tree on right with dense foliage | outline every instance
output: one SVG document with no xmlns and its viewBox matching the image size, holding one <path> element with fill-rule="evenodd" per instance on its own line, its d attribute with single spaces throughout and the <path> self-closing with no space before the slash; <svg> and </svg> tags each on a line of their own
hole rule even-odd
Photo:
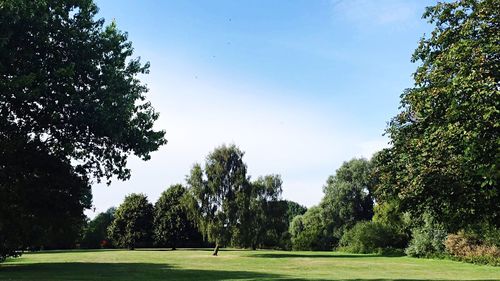
<svg viewBox="0 0 500 281">
<path fill-rule="evenodd" d="M 116 246 L 126 248 L 133 250 L 138 246 L 150 246 L 152 241 L 153 217 L 153 207 L 144 194 L 131 194 L 126 196 L 124 201 L 117 209 L 115 213 L 115 217 L 108 229 L 108 234 Z"/>
<path fill-rule="evenodd" d="M 414 74 L 415 85 L 403 93 L 401 103 L 402 110 L 391 122 L 387 131 L 393 146 L 385 152 L 385 161 L 381 169 L 385 174 L 377 192 L 382 200 L 398 198 L 402 211 L 409 211 L 414 219 L 422 218 L 426 214 L 433 217 L 434 222 L 444 225 L 450 233 L 484 224 L 500 227 L 500 193 L 498 189 L 500 144 L 500 0 L 461 0 L 450 2 L 442 2 L 426 9 L 424 16 L 436 27 L 430 36 L 422 38 L 411 60 L 421 63 Z"/>
</svg>

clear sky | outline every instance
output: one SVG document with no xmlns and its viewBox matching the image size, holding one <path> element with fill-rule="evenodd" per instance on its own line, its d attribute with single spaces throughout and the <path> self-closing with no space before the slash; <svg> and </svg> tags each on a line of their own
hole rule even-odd
<svg viewBox="0 0 500 281">
<path fill-rule="evenodd" d="M 153 154 L 151 161 L 143 162 L 131 156 L 129 163 L 133 177 L 127 182 L 114 181 L 110 186 L 95 183 L 93 190 L 96 213 L 119 205 L 127 194 L 135 192 L 145 193 L 153 203 L 170 184 L 183 183 L 194 162 L 203 162 L 205 156 L 218 145 L 235 143 L 246 153 L 244 158 L 252 178 L 271 173 L 280 174 L 283 179 L 283 197 L 310 206 L 317 204 L 323 196 L 322 188 L 327 178 L 345 161 L 355 157 L 370 157 L 376 151 L 387 146 L 388 139 L 382 135 L 387 123 L 398 111 L 399 97 L 403 90 L 412 85 L 411 75 L 417 66 L 409 61 L 419 39 L 432 27 L 420 18 L 426 6 L 433 5 L 436 1 L 408 0 L 282 0 L 172 1 L 102 0 L 96 2 L 100 8 L 99 16 L 110 22 L 113 18 L 121 30 L 127 31 L 135 49 L 135 55 L 151 63 L 151 73 L 141 78 L 150 88 L 149 99 L 160 114 L 156 128 L 166 130 L 168 144 Z M 88 210 L 87 215 L 93 217 L 95 213 Z"/>
</svg>

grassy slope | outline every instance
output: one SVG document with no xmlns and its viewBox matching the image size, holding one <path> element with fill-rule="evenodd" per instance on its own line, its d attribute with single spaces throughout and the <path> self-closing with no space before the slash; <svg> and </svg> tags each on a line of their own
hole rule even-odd
<svg viewBox="0 0 500 281">
<path fill-rule="evenodd" d="M 405 257 L 384 257 L 368 255 L 353 255 L 329 252 L 291 252 L 269 251 L 222 251 L 218 257 L 212 257 L 210 251 L 195 250 L 162 251 L 156 250 L 148 251 L 144 250 L 128 251 L 115 250 L 107 251 L 87 251 L 47 252 L 25 255 L 20 258 L 10 260 L 0 266 L 0 280 L 289 280 L 430 280 L 500 280 L 500 267 L 481 266 L 442 260 L 417 259 Z"/>
</svg>

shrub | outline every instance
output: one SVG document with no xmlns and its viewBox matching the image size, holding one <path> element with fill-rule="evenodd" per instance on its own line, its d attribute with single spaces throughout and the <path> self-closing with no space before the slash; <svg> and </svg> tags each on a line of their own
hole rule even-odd
<svg viewBox="0 0 500 281">
<path fill-rule="evenodd" d="M 445 248 L 444 245 L 444 241 L 447 235 L 447 232 L 443 225 L 436 222 L 430 216 L 426 215 L 424 217 L 424 223 L 422 226 L 414 228 L 412 231 L 412 238 L 408 246 L 405 251 L 407 255 L 415 257 L 425 257 L 436 256 L 444 253 Z"/>
<path fill-rule="evenodd" d="M 468 262 L 475 263 L 495 265 L 500 265 L 500 249 L 495 245 L 489 245 L 484 243 L 473 236 L 465 234 L 464 232 L 460 232 L 457 234 L 452 234 L 448 235 L 445 241 L 445 247 L 447 252 L 454 257 L 460 260 Z"/>
<path fill-rule="evenodd" d="M 339 250 L 355 253 L 380 253 L 391 252 L 390 249 L 399 248 L 404 248 L 405 244 L 404 236 L 400 234 L 393 228 L 380 223 L 369 221 L 364 221 L 358 223 L 352 228 L 344 233 L 340 241 L 340 246 Z"/>
</svg>

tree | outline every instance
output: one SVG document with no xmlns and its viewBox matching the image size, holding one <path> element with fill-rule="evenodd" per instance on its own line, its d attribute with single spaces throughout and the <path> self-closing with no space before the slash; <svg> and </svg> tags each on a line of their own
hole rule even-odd
<svg viewBox="0 0 500 281">
<path fill-rule="evenodd" d="M 104 19 L 94 19 L 98 9 L 92 0 L 54 1 L 40 1 L 5 0 L 1 5 L 0 52 L 0 129 L 3 134 L 17 134 L 28 137 L 28 141 L 37 142 L 51 153 L 65 159 L 75 160 L 76 171 L 91 174 L 97 179 L 104 177 L 110 179 L 114 174 L 120 179 L 127 179 L 131 173 L 126 167 L 127 156 L 132 153 L 143 159 L 149 159 L 149 153 L 165 143 L 164 132 L 153 130 L 153 123 L 159 116 L 145 99 L 146 88 L 137 77 L 148 72 L 149 63 L 142 65 L 139 59 L 129 59 L 133 53 L 132 43 L 127 40 L 127 34 L 118 30 L 114 22 L 104 28 Z"/>
<path fill-rule="evenodd" d="M 251 190 L 247 177 L 247 168 L 242 158 L 244 154 L 241 150 L 234 145 L 227 146 L 222 145 L 209 154 L 206 159 L 204 169 L 198 164 L 194 165 L 187 179 L 189 195 L 189 206 L 191 213 L 196 219 L 199 229 L 208 240 L 216 244 L 213 255 L 217 255 L 220 247 L 229 243 L 234 230 L 238 228 L 238 223 L 237 219 L 239 206 L 245 205 Z"/>
<path fill-rule="evenodd" d="M 109 227 L 108 232 L 109 237 L 113 240 L 116 246 L 128 248 L 132 250 L 139 246 L 146 246 L 151 244 L 153 216 L 153 208 L 152 204 L 148 202 L 147 197 L 143 194 L 131 194 L 126 196 L 124 201 L 118 208 L 115 213 L 115 217 L 112 223 Z"/>
<path fill-rule="evenodd" d="M 0 135 L 0 262 L 7 257 L 19 255 L 21 250 L 29 248 L 53 247 L 57 246 L 66 248 L 74 246 L 80 234 L 80 227 L 84 221 L 83 210 L 90 207 L 91 201 L 91 193 L 90 186 L 86 177 L 80 176 L 74 172 L 74 168 L 68 161 L 64 162 L 32 143 L 28 143 L 23 139 L 5 139 Z"/>
<path fill-rule="evenodd" d="M 140 60 L 131 58 L 133 50 L 126 33 L 120 32 L 114 22 L 104 28 L 104 19 L 95 19 L 98 9 L 92 0 L 41 1 L 4 0 L 0 5 L 0 101 L 0 144 L 17 150 L 8 152 L 27 161 L 12 166 L 0 165 L 1 182 L 0 186 L 1 206 L 7 209 L 0 218 L 0 260 L 25 246 L 39 242 L 28 240 L 27 232 L 20 225 L 29 226 L 33 229 L 49 229 L 38 222 L 56 222 L 58 217 L 63 221 L 71 214 L 73 222 L 83 220 L 83 209 L 90 206 L 90 179 L 98 181 L 105 177 L 109 183 L 112 175 L 121 180 L 129 179 L 130 171 L 126 166 L 127 158 L 132 153 L 145 160 L 149 159 L 150 153 L 165 143 L 164 132 L 154 130 L 153 125 L 158 116 L 146 98 L 147 87 L 139 81 L 139 76 L 148 72 L 149 64 L 141 64 Z M 81 201 L 73 207 L 67 206 L 64 200 L 55 200 L 49 196 L 27 197 L 30 193 L 19 190 L 30 190 L 36 186 L 42 195 L 54 194 L 68 196 L 68 202 Z M 37 205 L 51 205 L 58 201 L 58 206 L 50 215 Z M 49 160 L 49 168 L 44 161 L 38 161 L 33 155 Z M 58 166 L 62 170 L 61 175 L 52 169 Z M 36 204 L 31 204 L 32 198 L 38 198 Z M 32 156 L 24 151 L 28 147 Z M 32 235 L 30 239 L 43 236 Z M 41 166 L 35 167 L 31 164 L 36 163 Z"/>
<path fill-rule="evenodd" d="M 241 247 L 249 247 L 255 250 L 259 246 L 263 246 L 266 244 L 269 246 L 277 245 L 280 241 L 283 232 L 287 230 L 287 223 L 282 219 L 286 217 L 287 206 L 280 203 L 279 199 L 281 198 L 282 188 L 282 181 L 280 175 L 269 175 L 259 178 L 250 184 L 251 190 L 248 194 L 249 198 L 240 197 L 241 199 L 238 210 L 238 226 L 233 234 L 234 244 Z"/>
<path fill-rule="evenodd" d="M 293 201 L 288 200 L 284 200 L 287 206 L 287 211 L 286 216 L 289 223 L 290 224 L 295 216 L 302 215 L 307 211 L 307 208 Z"/>
<path fill-rule="evenodd" d="M 428 214 L 452 232 L 475 225 L 485 223 L 500 226 L 500 194 L 498 188 L 500 149 L 499 127 L 500 111 L 500 46 L 499 42 L 500 26 L 500 2 L 496 0 L 462 0 L 440 3 L 427 9 L 423 16 L 436 26 L 430 36 L 422 38 L 412 57 L 412 62 L 421 62 L 414 74 L 415 85 L 401 95 L 401 112 L 391 121 L 387 131 L 393 145 L 385 154 L 382 170 L 385 176 L 378 193 L 384 199 L 398 198 L 402 211 L 408 211 L 421 222 L 424 214 Z"/>
<path fill-rule="evenodd" d="M 331 250 L 333 246 L 331 243 L 332 239 L 331 235 L 327 231 L 327 227 L 325 219 L 323 216 L 323 210 L 318 206 L 314 206 L 307 210 L 307 212 L 294 218 L 290 226 L 290 230 L 292 246 L 293 250 Z"/>
<path fill-rule="evenodd" d="M 343 163 L 334 176 L 330 176 L 324 189 L 325 195 L 320 205 L 325 215 L 328 230 L 333 236 L 335 245 L 342 236 L 344 231 L 354 226 L 357 222 L 365 220 L 371 220 L 373 213 L 373 199 L 371 195 L 371 190 L 373 190 L 373 180 L 371 176 L 371 165 L 369 161 L 365 159 L 354 159 Z"/>
<path fill-rule="evenodd" d="M 111 242 L 108 236 L 107 230 L 113 221 L 115 216 L 116 208 L 112 207 L 107 210 L 106 212 L 100 213 L 92 220 L 88 223 L 84 230 L 83 239 L 82 237 L 81 247 L 86 248 L 98 248 L 109 247 L 111 246 Z"/>
<path fill-rule="evenodd" d="M 154 207 L 154 219 L 153 223 L 154 227 L 154 239 L 157 246 L 170 246 L 174 251 L 180 242 L 181 243 L 191 240 L 197 240 L 200 235 L 196 229 L 193 221 L 189 219 L 187 207 L 185 203 L 186 188 L 179 184 L 170 186 L 165 192 L 164 190 Z"/>
</svg>

